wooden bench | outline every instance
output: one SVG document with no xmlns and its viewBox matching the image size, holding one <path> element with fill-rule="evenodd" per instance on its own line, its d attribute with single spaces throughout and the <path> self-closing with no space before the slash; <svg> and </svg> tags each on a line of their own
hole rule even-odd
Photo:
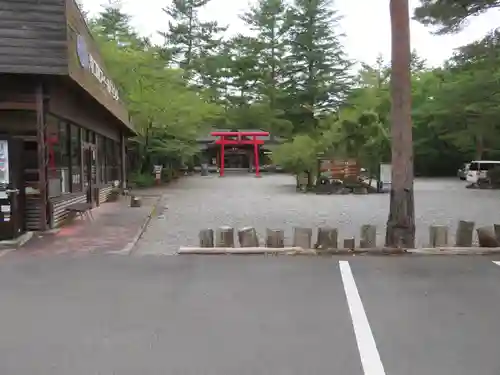
<svg viewBox="0 0 500 375">
<path fill-rule="evenodd" d="M 93 216 L 91 211 L 93 207 L 91 203 L 74 203 L 66 208 L 66 210 L 72 213 L 74 213 L 78 216 L 83 220 L 86 218 L 90 220 L 93 220 Z"/>
</svg>

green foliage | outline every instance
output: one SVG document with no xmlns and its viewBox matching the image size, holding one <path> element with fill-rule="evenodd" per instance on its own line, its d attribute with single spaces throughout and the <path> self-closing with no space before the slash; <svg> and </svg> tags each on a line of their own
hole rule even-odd
<svg viewBox="0 0 500 375">
<path fill-rule="evenodd" d="M 128 17 L 118 17 L 117 9 L 108 7 L 92 23 L 92 29 L 96 38 L 100 45 L 101 52 L 106 64 L 110 69 L 110 73 L 121 94 L 121 98 L 125 101 L 138 134 L 132 141 L 131 146 L 135 162 L 134 167 L 144 174 L 151 174 L 153 164 L 172 164 L 179 165 L 193 157 L 198 151 L 195 140 L 199 135 L 208 131 L 211 122 L 220 115 L 221 109 L 215 104 L 208 102 L 200 92 L 190 88 L 179 69 L 165 67 L 165 62 L 159 49 L 141 41 L 128 25 Z"/>
<path fill-rule="evenodd" d="M 273 151 L 273 162 L 278 165 L 282 166 L 286 170 L 298 174 L 304 172 L 313 172 L 317 166 L 318 153 L 319 149 L 317 141 L 307 135 L 296 135 L 292 141 L 281 145 Z"/>
<path fill-rule="evenodd" d="M 284 82 L 286 78 L 286 74 L 283 63 L 287 50 L 287 46 L 285 37 L 288 29 L 287 20 L 287 8 L 283 0 L 259 0 L 256 6 L 252 6 L 241 17 L 245 22 L 257 35 L 253 40 L 254 48 L 254 53 L 256 60 L 255 67 L 257 71 L 257 81 L 256 90 L 262 97 L 264 101 L 268 103 L 271 110 L 277 109 L 277 101 L 278 97 L 283 95 Z"/>
<path fill-rule="evenodd" d="M 295 0 L 288 10 L 287 17 L 288 30 L 286 36 L 286 42 L 290 49 L 290 53 L 286 59 L 287 81 L 287 91 L 289 96 L 294 99 L 290 112 L 298 132 L 308 132 L 318 126 L 317 116 L 329 112 L 343 102 L 350 87 L 350 81 L 348 71 L 351 65 L 344 52 L 341 42 L 342 35 L 339 30 L 339 17 L 334 9 L 330 0 Z"/>
<path fill-rule="evenodd" d="M 210 60 L 213 55 L 212 51 L 219 45 L 221 38 L 216 36 L 221 32 L 225 31 L 225 27 L 221 27 L 215 22 L 204 22 L 199 19 L 198 14 L 199 9 L 208 3 L 210 0 L 173 0 L 171 4 L 162 10 L 170 17 L 168 31 L 164 32 L 158 32 L 165 38 L 164 52 L 163 57 L 167 57 L 169 61 L 177 64 L 180 68 L 184 70 L 187 78 L 200 80 L 199 75 L 205 73 L 204 64 L 205 60 Z M 199 76 L 194 76 L 197 72 Z"/>
<path fill-rule="evenodd" d="M 492 9 L 500 7 L 500 1 L 496 0 L 421 0 L 421 5 L 415 9 L 415 19 L 424 24 L 438 27 L 436 34 L 445 34 L 454 33 L 460 31 L 469 17 L 478 15 Z"/>
<path fill-rule="evenodd" d="M 334 158 L 355 157 L 375 175 L 379 163 L 389 161 L 391 148 L 390 131 L 390 64 L 379 57 L 374 65 L 363 64 L 355 76 L 350 73 L 351 62 L 345 55 L 338 23 L 340 18 L 329 0 L 259 0 L 240 16 L 252 32 L 245 34 L 222 37 L 224 29 L 215 22 L 200 20 L 197 13 L 210 0 L 175 0 L 164 10 L 170 21 L 168 29 L 161 33 L 165 38 L 164 46 L 156 46 L 138 35 L 130 25 L 130 17 L 121 10 L 119 2 L 111 2 L 98 17 L 90 21 L 91 28 L 100 45 L 105 62 L 133 118 L 138 134 L 131 144 L 134 166 L 144 174 L 151 174 L 153 164 L 163 164 L 170 170 L 192 160 L 197 151 L 196 138 L 213 128 L 262 129 L 290 140 L 272 152 L 274 161 L 294 173 L 315 172 L 318 154 Z M 411 57 L 414 158 L 416 173 L 428 175 L 454 174 L 460 163 L 477 158 L 500 158 L 500 126 L 497 120 L 500 116 L 500 33 L 494 31 L 481 40 L 462 47 L 440 68 L 432 69 L 413 51 Z M 416 11 L 416 18 L 426 24 L 441 26 L 440 33 L 458 31 L 468 17 L 499 6 L 498 1 L 478 0 L 473 1 L 423 0 Z"/>
<path fill-rule="evenodd" d="M 122 11 L 122 4 L 121 0 L 110 0 L 107 4 L 103 6 L 104 10 L 100 13 L 98 17 L 90 20 L 89 22 L 89 26 L 93 32 L 100 40 L 112 41 L 121 46 L 131 45 L 142 46 L 144 47 L 150 44 L 146 38 L 141 38 L 132 28 L 130 25 L 131 17 Z"/>
<path fill-rule="evenodd" d="M 133 186 L 137 188 L 144 188 L 154 186 L 155 182 L 154 176 L 150 173 L 142 173 L 134 172 L 130 174 L 129 179 L 129 183 Z"/>
</svg>

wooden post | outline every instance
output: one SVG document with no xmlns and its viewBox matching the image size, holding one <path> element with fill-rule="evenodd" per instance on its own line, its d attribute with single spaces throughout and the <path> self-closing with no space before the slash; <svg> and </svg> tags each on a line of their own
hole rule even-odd
<svg viewBox="0 0 500 375">
<path fill-rule="evenodd" d="M 343 242 L 343 248 L 346 249 L 351 249 L 351 250 L 355 249 L 355 238 L 345 238 Z"/>
<path fill-rule="evenodd" d="M 437 225 L 435 226 L 430 226 L 429 229 L 429 236 L 430 246 L 433 247 L 443 247 L 448 245 L 448 226 Z"/>
<path fill-rule="evenodd" d="M 318 229 L 317 241 L 315 247 L 317 249 L 338 249 L 338 230 L 335 228 L 322 227 Z"/>
<path fill-rule="evenodd" d="M 310 228 L 306 228 L 296 227 L 295 229 L 294 227 L 293 243 L 293 247 L 300 247 L 304 249 L 310 249 L 311 247 L 312 235 L 312 229 Z"/>
<path fill-rule="evenodd" d="M 227 226 L 223 226 L 223 227 L 218 228 L 216 235 L 216 247 L 234 247 L 234 229 L 231 227 Z"/>
<path fill-rule="evenodd" d="M 214 231 L 211 229 L 204 229 L 199 231 L 199 237 L 200 247 L 205 248 L 209 248 L 214 247 Z"/>
<path fill-rule="evenodd" d="M 266 232 L 266 247 L 273 248 L 283 248 L 284 246 L 284 231 L 280 229 L 267 229 Z"/>
<path fill-rule="evenodd" d="M 360 246 L 362 248 L 375 248 L 376 246 L 376 226 L 367 224 L 361 227 Z"/>
<path fill-rule="evenodd" d="M 255 228 L 251 227 L 243 227 L 245 228 L 241 228 L 238 232 L 238 238 L 240 246 L 241 247 L 259 247 L 259 240 Z"/>
<path fill-rule="evenodd" d="M 46 111 L 45 104 L 43 83 L 41 81 L 36 88 L 36 111 L 37 143 L 38 171 L 39 181 L 38 179 L 40 195 L 40 230 L 44 231 L 47 230 L 47 214 L 48 206 L 47 174 L 46 135 L 45 112 Z"/>
<path fill-rule="evenodd" d="M 413 180 L 413 152 L 411 106 L 411 79 L 410 64 L 411 60 L 409 6 L 408 0 L 390 0 L 392 58 L 391 81 L 391 132 L 392 178 L 389 215 L 387 223 L 386 238 L 387 247 L 415 248 L 415 218 Z"/>
<path fill-rule="evenodd" d="M 485 227 L 481 227 L 476 230 L 477 232 L 479 244 L 480 247 L 500 247 L 500 243 L 499 242 L 496 238 L 495 233 L 493 228 L 489 226 Z"/>
<path fill-rule="evenodd" d="M 473 232 L 475 224 L 474 222 L 470 222 L 461 220 L 458 225 L 456 233 L 456 247 L 471 247 L 473 240 Z"/>
</svg>

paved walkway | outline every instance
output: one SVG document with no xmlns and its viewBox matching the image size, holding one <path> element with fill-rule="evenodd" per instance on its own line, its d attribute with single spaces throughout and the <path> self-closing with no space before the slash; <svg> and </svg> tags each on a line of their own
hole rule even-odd
<svg viewBox="0 0 500 375">
<path fill-rule="evenodd" d="M 262 236 L 267 228 L 285 228 L 286 243 L 291 244 L 292 231 L 295 226 L 309 227 L 330 226 L 339 228 L 340 240 L 347 237 L 359 237 L 360 227 L 364 224 L 373 224 L 377 226 L 378 243 L 383 245 L 389 206 L 389 194 L 353 195 L 327 195 L 301 194 L 296 192 L 294 178 L 284 174 L 270 175 L 264 173 L 261 179 L 248 174 L 228 174 L 223 178 L 213 175 L 205 177 L 195 176 L 183 178 L 165 190 L 165 211 L 152 221 L 136 249 L 134 254 L 171 254 L 181 246 L 198 246 L 198 230 L 228 225 L 235 227 L 254 226 Z M 454 241 L 454 232 L 459 219 L 475 221 L 479 225 L 490 225 L 500 222 L 500 191 L 465 189 L 465 183 L 458 179 L 416 179 L 415 186 L 417 245 L 428 246 L 429 226 L 435 224 L 450 226 L 450 242 Z"/>
<path fill-rule="evenodd" d="M 63 227 L 53 233 L 37 235 L 21 248 L 14 251 L 0 252 L 1 257 L 20 257 L 30 255 L 36 256 L 45 255 L 56 255 L 68 253 L 80 254 L 91 253 L 106 253 L 126 250 L 127 246 L 132 243 L 141 228 L 146 222 L 159 198 L 152 195 L 142 197 L 142 206 L 138 208 L 129 207 L 130 197 L 122 197 L 119 201 L 106 203 L 92 210 L 94 221 L 77 219 L 71 224 Z"/>
<path fill-rule="evenodd" d="M 0 262 L 0 299 L 3 303 L 0 324 L 0 371 L 2 375 L 35 374 L 43 375 L 136 374 L 277 375 L 498 375 L 500 367 L 500 267 L 484 257 L 407 258 L 377 257 L 360 258 L 187 256 L 139 257 L 93 255 L 78 257 L 67 256 L 27 258 Z"/>
</svg>

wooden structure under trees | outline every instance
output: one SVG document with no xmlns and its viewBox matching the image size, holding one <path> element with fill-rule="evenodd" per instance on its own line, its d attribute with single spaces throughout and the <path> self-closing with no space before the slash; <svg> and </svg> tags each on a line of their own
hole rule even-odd
<svg viewBox="0 0 500 375">
<path fill-rule="evenodd" d="M 124 105 L 120 100 L 117 89 L 111 80 L 82 14 L 74 0 L 53 0 L 35 1 L 3 0 L 0 14 L 0 142 L 0 239 L 14 238 L 24 231 L 41 230 L 59 226 L 67 216 L 67 207 L 79 202 L 97 205 L 105 200 L 117 180 L 124 186 L 126 178 L 125 152 L 126 138 L 135 134 Z"/>
</svg>

